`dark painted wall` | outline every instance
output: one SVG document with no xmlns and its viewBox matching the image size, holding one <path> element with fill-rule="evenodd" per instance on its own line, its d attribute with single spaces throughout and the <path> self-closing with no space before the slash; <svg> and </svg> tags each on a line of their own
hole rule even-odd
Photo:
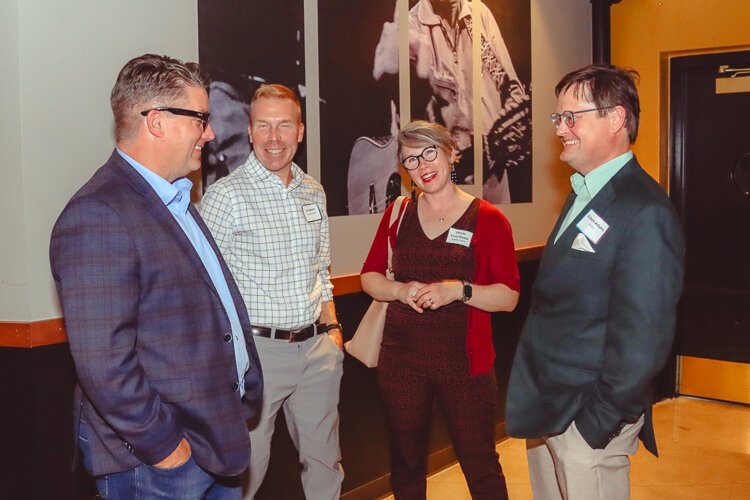
<svg viewBox="0 0 750 500">
<path fill-rule="evenodd" d="M 93 498 L 89 491 L 90 481 L 81 471 L 72 471 L 73 450 L 72 421 L 72 398 L 75 381 L 73 363 L 66 343 L 30 349 L 26 348 L 0 348 L 0 399 L 3 403 L 3 408 L 0 412 L 0 499 L 62 499 Z"/>
<path fill-rule="evenodd" d="M 0 498 L 63 499 L 69 500 L 89 499 L 94 496 L 91 482 L 81 470 L 71 471 L 73 452 L 72 425 L 72 398 L 75 381 L 74 366 L 66 343 L 32 349 L 0 348 L 0 400 L 4 403 L 0 415 Z M 342 491 L 348 491 L 387 475 L 390 469 L 388 437 L 384 424 L 383 410 L 375 378 L 375 370 L 366 368 L 351 357 L 346 356 L 342 383 L 340 409 L 340 429 L 343 464 L 346 475 Z M 528 309 L 528 297 L 539 262 L 521 263 L 522 291 L 519 305 L 515 312 L 493 314 L 494 339 L 497 356 L 495 367 L 498 380 L 498 401 L 497 420 L 502 422 L 504 411 L 504 398 L 513 355 L 522 323 Z M 273 451 L 267 477 L 256 498 L 263 500 L 283 498 L 287 500 L 304 499 L 299 477 L 300 465 L 280 412 L 273 441 Z M 339 318 L 346 330 L 345 337 L 350 338 L 371 300 L 364 293 L 336 297 Z M 441 416 L 436 413 L 431 432 L 430 453 L 450 447 L 450 440 Z"/>
</svg>

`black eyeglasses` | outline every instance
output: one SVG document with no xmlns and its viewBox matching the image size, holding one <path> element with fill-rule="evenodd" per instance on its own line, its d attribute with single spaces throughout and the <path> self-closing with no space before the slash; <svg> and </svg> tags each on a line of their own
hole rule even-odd
<svg viewBox="0 0 750 500">
<path fill-rule="evenodd" d="M 589 112 L 593 111 L 597 111 L 609 109 L 614 106 L 605 106 L 607 107 L 594 108 L 577 111 L 571 111 L 567 110 L 560 113 L 551 113 L 550 118 L 555 128 L 559 128 L 560 124 L 564 121 L 564 122 L 568 128 L 573 128 L 575 124 L 575 115 Z"/>
<path fill-rule="evenodd" d="M 180 108 L 168 107 L 155 107 L 141 112 L 141 115 L 147 116 L 149 112 L 154 110 L 159 111 L 165 111 L 176 115 L 185 116 L 196 118 L 201 121 L 203 130 L 206 129 L 209 122 L 210 117 L 210 113 L 206 112 L 202 112 Z"/>
<path fill-rule="evenodd" d="M 424 159 L 426 161 L 431 161 L 435 160 L 438 154 L 438 147 L 433 145 L 431 146 L 425 147 L 419 155 L 412 155 L 402 159 L 401 163 L 406 169 L 410 171 L 415 170 L 419 167 L 419 163 L 420 159 Z"/>
</svg>

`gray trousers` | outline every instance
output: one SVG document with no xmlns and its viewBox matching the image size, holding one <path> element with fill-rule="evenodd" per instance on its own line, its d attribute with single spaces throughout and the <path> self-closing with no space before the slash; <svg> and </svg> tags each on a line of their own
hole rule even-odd
<svg viewBox="0 0 750 500">
<path fill-rule="evenodd" d="M 303 342 L 293 343 L 287 341 L 255 337 L 255 343 L 262 367 L 264 381 L 263 402 L 258 425 L 250 431 L 251 453 L 249 472 L 249 488 L 244 495 L 244 499 L 252 499 L 261 485 L 269 464 L 271 440 L 278 411 L 283 406 L 287 425 L 292 440 L 298 450 L 302 467 L 302 482 L 306 498 L 313 500 L 339 499 L 344 473 L 340 463 L 338 424 L 338 407 L 340 383 L 343 371 L 344 354 L 327 334 L 320 334 Z"/>
<path fill-rule="evenodd" d="M 605 449 L 592 449 L 583 438 L 573 422 L 564 433 L 553 436 L 527 440 L 527 456 L 534 500 L 628 500 L 630 496 L 629 470 L 630 466 L 629 455 L 636 454 L 638 447 L 638 435 L 644 423 L 642 415 L 636 422 L 625 425 L 619 435 L 610 441 Z"/>
</svg>

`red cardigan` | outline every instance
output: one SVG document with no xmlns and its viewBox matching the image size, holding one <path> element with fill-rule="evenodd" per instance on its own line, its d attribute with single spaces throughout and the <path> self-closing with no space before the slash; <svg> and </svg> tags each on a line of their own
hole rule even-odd
<svg viewBox="0 0 750 500">
<path fill-rule="evenodd" d="M 480 206 L 474 234 L 471 243 L 476 259 L 476 272 L 472 283 L 479 285 L 503 283 L 513 290 L 520 291 L 520 281 L 511 227 L 507 220 L 497 208 L 484 200 L 480 200 Z M 479 375 L 489 372 L 494 363 L 495 355 L 492 339 L 491 320 L 490 313 L 470 306 L 468 312 L 467 351 L 471 375 Z M 406 204 L 403 203 L 399 217 L 391 227 L 387 228 L 393 205 L 389 206 L 384 213 L 361 273 L 376 272 L 385 275 L 387 264 L 387 232 L 391 237 L 391 241 L 395 241 L 395 234 L 398 221 L 403 214 Z"/>
</svg>

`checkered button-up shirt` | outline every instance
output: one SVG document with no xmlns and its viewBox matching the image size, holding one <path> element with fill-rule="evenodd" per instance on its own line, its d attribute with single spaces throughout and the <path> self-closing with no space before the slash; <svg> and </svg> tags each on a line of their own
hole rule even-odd
<svg viewBox="0 0 750 500">
<path fill-rule="evenodd" d="M 292 168 L 293 179 L 285 187 L 280 178 L 266 169 L 251 152 L 246 162 L 228 176 L 218 180 L 208 188 L 198 208 L 215 239 L 242 293 L 252 324 L 283 329 L 297 329 L 312 324 L 320 315 L 323 301 L 332 300 L 332 287 L 328 270 L 330 263 L 329 225 L 324 190 L 318 182 L 293 163 Z"/>
</svg>

